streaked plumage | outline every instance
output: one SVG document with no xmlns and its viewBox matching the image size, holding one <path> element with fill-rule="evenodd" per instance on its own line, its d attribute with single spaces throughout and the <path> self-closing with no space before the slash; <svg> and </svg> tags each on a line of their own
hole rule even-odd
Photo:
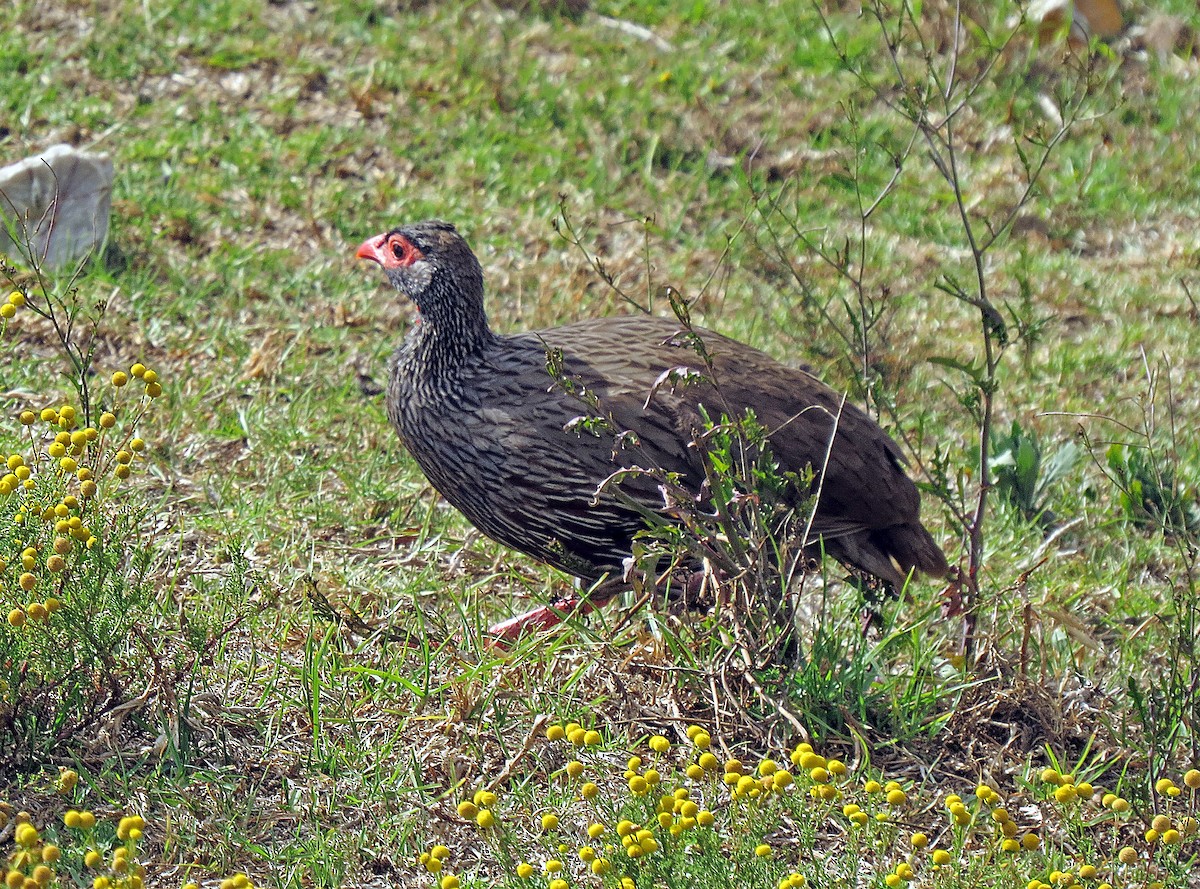
<svg viewBox="0 0 1200 889">
<path fill-rule="evenodd" d="M 705 371 L 697 352 L 680 340 L 677 322 L 644 316 L 605 318 L 507 336 L 491 331 L 483 308 L 483 273 L 468 246 L 449 223 L 427 222 L 398 228 L 364 242 L 357 254 L 381 263 L 390 281 L 416 305 L 421 317 L 391 360 L 386 402 L 390 418 L 401 439 L 436 489 L 486 535 L 586 580 L 621 571 L 634 534 L 645 525 L 637 512 L 606 495 L 593 502 L 598 485 L 622 464 L 613 462 L 612 438 L 566 428 L 587 408 L 555 383 L 547 370 L 547 349 L 562 350 L 564 375 L 582 382 L 620 429 L 635 431 L 640 444 L 619 460 L 680 473 L 698 490 L 703 474 L 694 448 L 687 447 L 701 425 L 700 404 L 713 415 L 740 415 L 748 407 L 771 433 L 772 448 L 783 469 L 826 468 L 812 531 L 836 559 L 899 586 L 912 568 L 939 577 L 948 569 L 943 554 L 919 520 L 919 492 L 904 472 L 902 451 L 873 420 L 804 370 L 786 367 L 762 352 L 712 332 L 697 329 L 712 360 L 714 383 L 654 387 L 663 371 L 682 365 Z M 625 490 L 652 507 L 661 507 L 661 498 L 649 485 Z"/>
</svg>

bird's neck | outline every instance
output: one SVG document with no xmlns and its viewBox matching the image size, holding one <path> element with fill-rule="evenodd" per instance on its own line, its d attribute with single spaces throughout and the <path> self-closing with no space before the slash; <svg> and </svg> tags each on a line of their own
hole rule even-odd
<svg viewBox="0 0 1200 889">
<path fill-rule="evenodd" d="M 495 341 L 481 301 L 466 307 L 461 304 L 455 306 L 453 311 L 441 312 L 435 307 L 421 309 L 416 323 L 409 334 L 409 346 L 414 356 L 432 371 L 448 370 L 466 363 L 487 349 Z"/>
</svg>

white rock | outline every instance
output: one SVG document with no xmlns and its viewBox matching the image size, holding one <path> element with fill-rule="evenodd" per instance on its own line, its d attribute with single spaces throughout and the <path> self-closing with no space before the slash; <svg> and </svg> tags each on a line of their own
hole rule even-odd
<svg viewBox="0 0 1200 889">
<path fill-rule="evenodd" d="M 70 265 L 102 243 L 108 231 L 114 172 L 113 163 L 108 156 L 84 152 L 64 144 L 50 147 L 42 153 L 0 169 L 0 250 L 14 257 L 29 257 L 24 242 L 28 241 L 38 262 L 49 269 Z M 9 235 L 10 231 L 19 240 L 15 243 Z"/>
<path fill-rule="evenodd" d="M 1043 39 L 1048 39 L 1069 21 L 1068 41 L 1075 45 L 1086 45 L 1091 36 L 1110 38 L 1116 36 L 1124 26 L 1124 18 L 1118 0 L 1035 0 L 1028 6 L 1027 15 L 1030 21 L 1037 23 Z"/>
</svg>

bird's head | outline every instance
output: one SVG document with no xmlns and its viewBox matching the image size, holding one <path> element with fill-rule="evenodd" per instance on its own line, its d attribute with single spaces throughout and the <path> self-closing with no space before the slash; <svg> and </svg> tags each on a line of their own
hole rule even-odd
<svg viewBox="0 0 1200 889">
<path fill-rule="evenodd" d="M 482 312 L 483 280 L 481 266 L 468 245 L 450 223 L 434 220 L 398 227 L 386 233 L 369 238 L 358 247 L 356 256 L 378 262 L 392 285 L 414 303 L 424 318 L 450 318 L 457 314 Z"/>
</svg>

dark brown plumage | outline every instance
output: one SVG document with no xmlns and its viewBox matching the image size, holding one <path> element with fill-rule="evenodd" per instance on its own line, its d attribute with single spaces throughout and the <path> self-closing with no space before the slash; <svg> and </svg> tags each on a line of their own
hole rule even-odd
<svg viewBox="0 0 1200 889">
<path fill-rule="evenodd" d="M 379 262 L 393 285 L 416 305 L 420 318 L 392 359 L 386 400 L 389 416 L 404 444 L 440 493 L 487 536 L 587 580 L 621 572 L 635 533 L 646 526 L 637 512 L 605 494 L 593 503 L 598 486 L 615 470 L 612 436 L 596 436 L 565 428 L 587 408 L 556 384 L 547 371 L 547 349 L 562 350 L 564 375 L 582 382 L 620 429 L 635 431 L 640 444 L 626 462 L 681 473 L 697 490 L 704 475 L 691 441 L 701 425 L 700 404 L 714 417 L 754 409 L 784 470 L 824 469 L 812 532 L 835 559 L 899 586 L 913 569 L 939 577 L 948 569 L 943 554 L 919 520 L 919 492 L 903 470 L 904 458 L 898 447 L 875 422 L 805 370 L 789 368 L 753 348 L 711 332 L 698 330 L 712 359 L 715 384 L 654 387 L 664 370 L 682 366 L 706 370 L 695 350 L 680 340 L 677 322 L 645 316 L 605 318 L 508 336 L 492 332 L 483 306 L 483 273 L 470 248 L 450 224 L 434 221 L 401 227 L 363 242 L 356 255 Z M 661 507 L 661 495 L 632 489 L 650 508 Z"/>
</svg>

